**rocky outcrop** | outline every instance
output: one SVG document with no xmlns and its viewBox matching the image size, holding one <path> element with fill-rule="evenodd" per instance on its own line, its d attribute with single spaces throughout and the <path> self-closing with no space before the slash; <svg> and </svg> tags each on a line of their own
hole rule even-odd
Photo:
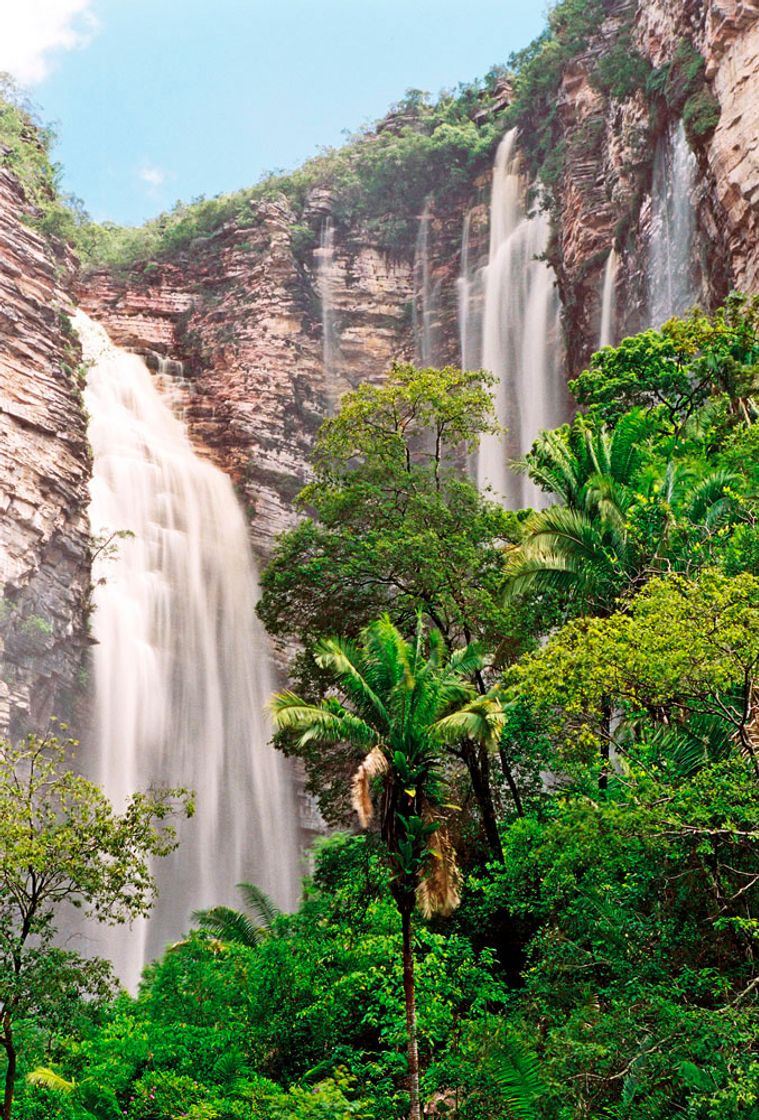
<svg viewBox="0 0 759 1120">
<path fill-rule="evenodd" d="M 81 397 L 78 346 L 67 319 L 71 304 L 65 290 L 72 277 L 72 261 L 60 244 L 54 247 L 24 221 L 29 212 L 20 184 L 7 169 L 0 169 L 0 661 L 0 732 L 14 734 L 45 728 L 53 712 L 63 718 L 74 706 L 81 679 L 89 587 L 89 541 L 86 512 L 89 459 Z"/>
<path fill-rule="evenodd" d="M 116 341 L 146 353 L 171 357 L 184 363 L 180 388 L 194 439 L 233 476 L 251 511 L 254 540 L 260 558 L 269 555 L 273 536 L 293 520 L 292 499 L 306 477 L 308 456 L 317 425 L 340 393 L 361 380 L 378 378 L 394 357 L 441 365 L 460 361 L 458 306 L 463 226 L 470 275 L 487 261 L 489 177 L 477 169 L 470 184 L 416 216 L 418 235 L 391 257 L 377 248 L 368 223 L 346 231 L 338 225 L 320 247 L 299 241 L 299 231 L 323 228 L 334 206 L 329 190 L 315 191 L 300 214 L 294 215 L 285 199 L 259 203 L 243 226 L 230 224 L 169 260 L 143 262 L 119 275 L 101 271 L 86 278 L 80 291 L 84 307 L 107 326 Z M 557 101 L 562 171 L 552 186 L 554 234 L 548 253 L 556 272 L 563 308 L 567 373 L 577 373 L 598 343 L 604 269 L 613 245 L 621 258 L 614 295 L 617 338 L 653 324 L 647 265 L 655 240 L 654 171 L 683 109 L 662 94 L 662 83 L 684 49 L 701 52 L 706 62 L 704 94 L 720 111 L 715 126 L 694 140 L 698 172 L 688 194 L 696 228 L 688 267 L 693 300 L 714 307 L 732 286 L 759 289 L 759 0 L 636 0 L 619 0 L 582 50 L 564 65 Z M 643 76 L 622 92 L 597 81 L 598 63 L 622 44 L 623 54 L 638 51 L 660 91 Z M 491 101 L 486 112 L 500 112 L 512 93 L 504 82 L 501 99 Z"/>
<path fill-rule="evenodd" d="M 332 294 L 337 343 L 333 369 L 325 370 L 317 257 L 298 258 L 293 241 L 295 218 L 284 200 L 259 204 L 250 227 L 224 226 L 211 237 L 194 243 L 176 262 L 143 264 L 119 277 L 100 270 L 85 279 L 78 294 L 83 308 L 107 327 L 114 341 L 144 354 L 156 365 L 154 355 L 181 361 L 184 375 L 180 383 L 185 415 L 196 444 L 231 475 L 250 511 L 253 543 L 260 560 L 269 556 L 274 535 L 294 522 L 293 499 L 306 479 L 308 458 L 315 431 L 328 410 L 329 380 L 334 379 L 341 391 L 365 379 L 380 377 L 393 358 L 410 353 L 411 265 L 388 259 L 361 238 L 335 238 Z"/>
<path fill-rule="evenodd" d="M 708 161 L 714 180 L 717 201 L 724 215 L 727 247 L 735 284 L 742 289 L 754 292 L 759 288 L 759 0 L 714 0 L 709 6 L 702 39 L 702 49 L 707 61 L 706 74 L 721 109 L 720 119 L 708 148 Z"/>
</svg>

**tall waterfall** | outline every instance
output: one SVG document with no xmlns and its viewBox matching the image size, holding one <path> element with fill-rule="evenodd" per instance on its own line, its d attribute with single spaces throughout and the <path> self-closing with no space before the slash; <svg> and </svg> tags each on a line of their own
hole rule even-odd
<svg viewBox="0 0 759 1120">
<path fill-rule="evenodd" d="M 414 258 L 414 284 L 413 323 L 417 365 L 428 367 L 435 365 L 439 351 L 438 340 L 438 313 L 439 283 L 432 279 L 430 263 L 430 242 L 431 210 L 428 200 L 420 218 Z"/>
<path fill-rule="evenodd" d="M 545 504 L 545 496 L 528 479 L 509 470 L 508 461 L 524 455 L 541 429 L 554 427 L 567 418 L 568 407 L 563 375 L 558 296 L 551 267 L 539 258 L 546 250 L 549 237 L 549 219 L 546 213 L 528 214 L 525 201 L 528 185 L 524 177 L 516 144 L 516 130 L 511 130 L 500 143 L 496 156 L 491 199 L 489 259 L 484 278 L 484 301 L 482 365 L 498 377 L 495 398 L 498 420 L 507 430 L 507 437 L 485 436 L 481 443 L 478 464 L 478 484 L 482 487 L 489 484 L 510 508 Z"/>
<path fill-rule="evenodd" d="M 228 477 L 195 454 L 182 423 L 170 411 L 141 359 L 113 346 L 102 328 L 79 311 L 75 319 L 86 360 L 91 364 L 85 396 L 93 456 L 90 519 L 95 536 L 127 529 L 133 536 L 118 542 L 118 556 L 96 562 L 93 626 L 96 723 L 90 770 L 117 806 L 132 792 L 152 784 L 191 786 L 196 793 L 196 815 L 180 825 L 180 849 L 157 866 L 160 896 L 151 917 L 129 930 L 108 931 L 100 951 L 113 959 L 123 982 L 134 990 L 143 964 L 187 930 L 193 908 L 238 903 L 234 885 L 243 879 L 255 882 L 284 907 L 295 905 L 298 891 L 298 827 L 294 795 L 286 761 L 268 745 L 270 727 L 264 707 L 274 687 L 264 634 L 253 613 L 258 589 L 245 521 Z"/>
<path fill-rule="evenodd" d="M 457 299 L 461 365 L 463 370 L 478 370 L 482 364 L 482 326 L 484 269 L 477 266 L 477 261 L 472 259 L 471 230 L 472 211 L 467 211 L 463 222 L 460 262 L 460 272 L 457 282 Z"/>
<path fill-rule="evenodd" d="M 322 328 L 322 347 L 327 409 L 328 415 L 334 415 L 338 405 L 340 395 L 336 367 L 338 351 L 338 337 L 335 310 L 335 293 L 337 285 L 337 278 L 334 245 L 334 224 L 331 217 L 327 217 L 322 227 L 319 249 L 315 253 L 317 260 L 317 283 L 321 306 Z"/>
<path fill-rule="evenodd" d="M 693 252 L 695 221 L 693 194 L 697 173 L 697 163 L 686 137 L 683 124 L 681 120 L 660 139 L 655 152 L 651 206 L 651 223 L 647 273 L 648 319 L 651 326 L 658 327 L 671 316 L 681 314 L 697 301 L 698 291 L 694 273 Z"/>
<path fill-rule="evenodd" d="M 601 298 L 601 318 L 598 343 L 598 348 L 614 345 L 616 341 L 616 285 L 619 266 L 619 255 L 613 246 L 608 255 L 604 271 Z"/>
</svg>

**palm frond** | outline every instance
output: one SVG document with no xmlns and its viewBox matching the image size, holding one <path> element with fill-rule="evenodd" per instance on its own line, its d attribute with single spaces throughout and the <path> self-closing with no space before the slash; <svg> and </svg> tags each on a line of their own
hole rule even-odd
<svg viewBox="0 0 759 1120">
<path fill-rule="evenodd" d="M 334 701 L 326 701 L 320 705 L 309 704 L 290 691 L 274 695 L 269 705 L 275 726 L 278 730 L 292 730 L 301 732 L 299 741 L 303 745 L 313 741 L 326 743 L 353 742 L 365 747 L 371 746 L 377 740 L 377 732 L 364 720 L 350 712 Z"/>
<path fill-rule="evenodd" d="M 503 1095 L 503 1099 L 508 1111 L 507 1115 L 518 1120 L 536 1120 L 538 1113 L 538 1102 L 543 1090 L 539 1061 L 537 1057 L 514 1039 L 504 1039 L 501 1045 L 499 1054 L 493 1056 L 490 1065 L 491 1072 Z"/>
<path fill-rule="evenodd" d="M 261 926 L 268 930 L 272 928 L 276 920 L 281 916 L 281 912 L 269 896 L 256 885 L 248 882 L 237 883 L 237 888 L 242 896 L 245 905 L 248 911 L 260 920 Z"/>
<path fill-rule="evenodd" d="M 373 817 L 373 806 L 371 798 L 371 780 L 379 775 L 387 773 L 389 766 L 387 758 L 379 746 L 375 746 L 367 755 L 357 770 L 352 780 L 351 793 L 351 799 L 352 805 L 358 816 L 362 827 L 367 828 Z"/>
<path fill-rule="evenodd" d="M 711 473 L 700 481 L 694 488 L 690 496 L 686 511 L 687 518 L 695 524 L 706 521 L 710 518 L 714 520 L 716 510 L 716 516 L 719 520 L 725 513 L 730 502 L 726 492 L 737 480 L 737 476 L 732 472 L 723 469 Z"/>
<path fill-rule="evenodd" d="M 344 689 L 357 706 L 364 710 L 367 705 L 380 719 L 387 720 L 387 712 L 382 702 L 362 671 L 364 667 L 362 654 L 351 641 L 338 637 L 332 637 L 319 641 L 314 650 L 314 658 L 319 667 L 331 670 Z"/>
<path fill-rule="evenodd" d="M 261 929 L 245 914 L 226 906 L 217 906 L 209 909 L 197 910 L 192 913 L 193 920 L 203 929 L 213 934 L 223 942 L 230 942 L 251 947 L 258 945 L 261 940 Z"/>
<path fill-rule="evenodd" d="M 453 742 L 466 738 L 483 743 L 489 743 L 497 741 L 503 729 L 504 723 L 504 715 L 500 700 L 489 693 L 484 696 L 479 696 L 466 706 L 438 720 L 433 727 L 434 735 L 442 742 Z"/>
</svg>

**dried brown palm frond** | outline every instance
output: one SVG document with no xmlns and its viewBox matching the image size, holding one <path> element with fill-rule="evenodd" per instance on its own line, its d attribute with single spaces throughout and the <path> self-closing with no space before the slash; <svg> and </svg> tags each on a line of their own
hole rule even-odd
<svg viewBox="0 0 759 1120">
<path fill-rule="evenodd" d="M 458 907 L 460 900 L 462 878 L 456 859 L 455 852 L 446 828 L 441 827 L 432 835 L 430 843 L 430 852 L 433 858 L 429 861 L 425 877 L 420 881 L 416 892 L 419 909 L 427 919 L 436 913 L 447 917 Z"/>
<path fill-rule="evenodd" d="M 388 769 L 388 761 L 380 747 L 375 746 L 366 756 L 356 772 L 352 781 L 351 794 L 352 805 L 357 813 L 362 827 L 366 828 L 373 817 L 373 807 L 371 797 L 371 781 L 374 777 L 386 773 Z"/>
</svg>

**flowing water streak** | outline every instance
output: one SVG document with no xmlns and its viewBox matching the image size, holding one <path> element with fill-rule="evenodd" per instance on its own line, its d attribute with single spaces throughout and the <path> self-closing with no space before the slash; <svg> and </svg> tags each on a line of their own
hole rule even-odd
<svg viewBox="0 0 759 1120">
<path fill-rule="evenodd" d="M 457 279 L 457 301 L 461 364 L 463 370 L 476 370 L 482 367 L 481 353 L 482 343 L 483 287 L 484 269 L 476 266 L 472 259 L 471 232 L 472 211 L 467 211 L 463 221 L 460 263 L 460 273 Z"/>
<path fill-rule="evenodd" d="M 331 217 L 327 217 L 322 227 L 319 248 L 315 253 L 317 260 L 317 284 L 321 306 L 322 330 L 322 346 L 327 412 L 330 416 L 335 414 L 339 401 L 340 393 L 337 376 L 338 336 L 336 324 L 335 303 L 335 295 L 338 279 L 334 247 L 334 224 Z"/>
<path fill-rule="evenodd" d="M 599 334 L 598 347 L 611 346 L 616 343 L 616 285 L 619 266 L 619 255 L 613 246 L 608 255 L 604 271 L 601 304 L 601 318 Z"/>
<path fill-rule="evenodd" d="M 693 196 L 697 173 L 697 162 L 687 140 L 683 124 L 680 120 L 660 139 L 655 153 L 651 208 L 651 222 L 647 272 L 648 318 L 650 326 L 657 327 L 674 315 L 680 315 L 695 303 L 698 296 L 693 257 L 695 214 Z"/>
<path fill-rule="evenodd" d="M 245 879 L 259 884 L 282 907 L 294 906 L 298 892 L 298 825 L 288 763 L 269 746 L 270 725 L 264 709 L 274 687 L 265 637 L 253 613 L 258 587 L 245 522 L 228 477 L 195 454 L 182 423 L 170 411 L 141 359 L 113 346 L 102 328 L 78 311 L 76 321 L 85 359 L 91 364 L 85 396 L 93 456 L 90 514 L 93 535 L 129 530 L 134 536 L 119 542 L 117 558 L 97 562 L 93 621 L 96 724 L 90 771 L 118 807 L 134 791 L 155 784 L 182 785 L 196 790 L 196 815 L 180 827 L 180 849 L 157 867 L 160 897 L 151 917 L 131 931 L 109 931 L 99 951 L 112 958 L 123 981 L 134 990 L 142 966 L 188 929 L 192 909 L 220 904 L 239 905 L 234 884 Z"/>
<path fill-rule="evenodd" d="M 419 223 L 414 260 L 414 280 L 413 325 L 417 365 L 424 367 L 434 366 L 437 358 L 438 350 L 437 342 L 439 282 L 432 280 L 430 256 L 431 209 L 429 199 L 425 204 Z"/>
<path fill-rule="evenodd" d="M 497 152 L 492 183 L 489 258 L 484 280 L 485 288 L 482 364 L 498 378 L 495 395 L 496 411 L 499 422 L 507 429 L 507 437 L 485 436 L 481 442 L 478 463 L 478 483 L 481 488 L 489 484 L 510 508 L 546 505 L 546 497 L 529 479 L 510 470 L 508 462 L 525 454 L 540 430 L 553 427 L 566 420 L 569 408 L 563 377 L 558 295 L 553 270 L 540 257 L 547 248 L 550 230 L 547 213 L 528 214 L 525 202 L 527 188 L 516 143 L 516 130 L 512 130 L 502 139 Z"/>
</svg>

